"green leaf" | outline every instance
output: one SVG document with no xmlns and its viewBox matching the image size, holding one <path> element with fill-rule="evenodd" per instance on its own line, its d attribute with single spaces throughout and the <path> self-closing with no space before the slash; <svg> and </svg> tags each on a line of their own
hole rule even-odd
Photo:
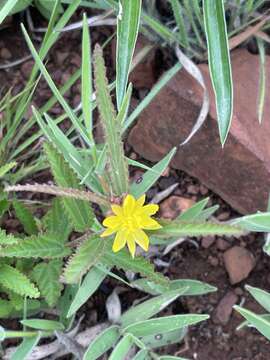
<svg viewBox="0 0 270 360">
<path fill-rule="evenodd" d="M 258 213 L 241 217 L 234 220 L 230 223 L 233 225 L 239 226 L 246 230 L 250 231 L 259 232 L 270 232 L 270 212 L 258 212 Z"/>
<path fill-rule="evenodd" d="M 206 222 L 204 223 L 186 223 L 178 221 L 164 222 L 166 221 L 160 221 L 162 228 L 154 232 L 155 237 L 177 237 L 188 236 L 190 237 L 195 236 L 220 235 L 226 235 L 230 236 L 235 235 L 240 235 L 244 233 L 242 228 L 230 225 L 224 224 Z"/>
<path fill-rule="evenodd" d="M 174 280 L 170 281 L 166 288 L 163 285 L 154 283 L 145 279 L 139 279 L 132 282 L 133 286 L 152 295 L 157 295 L 162 294 L 167 291 L 186 289 L 184 296 L 191 296 L 204 295 L 213 292 L 217 291 L 217 288 L 210 285 L 206 283 L 200 282 L 202 281 L 184 279 Z"/>
<path fill-rule="evenodd" d="M 54 178 L 58 186 L 74 189 L 78 189 L 81 190 L 82 188 L 79 184 L 79 180 L 60 154 L 57 151 L 54 147 L 48 144 L 45 144 L 45 151 L 49 161 Z M 91 207 L 86 201 L 74 199 L 66 198 L 62 198 L 62 204 L 74 226 L 76 231 L 81 232 L 90 229 L 92 224 L 94 220 L 94 216 L 93 211 Z"/>
<path fill-rule="evenodd" d="M 110 327 L 106 329 L 99 334 L 97 336 L 90 344 L 84 355 L 83 360 L 95 360 L 102 356 L 105 353 L 111 348 L 115 345 L 119 338 L 120 337 L 119 328 L 118 326 L 110 326 Z"/>
<path fill-rule="evenodd" d="M 168 83 L 174 76 L 182 67 L 182 65 L 178 62 L 170 69 L 166 72 L 162 76 L 158 81 L 151 89 L 147 95 L 143 98 L 135 109 L 129 116 L 123 125 L 123 131 L 127 131 L 128 126 L 129 128 L 142 112 L 151 102 L 156 96 Z"/>
<path fill-rule="evenodd" d="M 84 128 L 79 120 L 75 115 L 73 111 L 68 104 L 65 99 L 57 88 L 42 61 L 42 59 L 37 52 L 23 24 L 21 24 L 23 34 L 34 59 L 51 90 L 69 117 L 72 123 L 87 144 L 91 146 L 88 135 L 85 128 Z"/>
<path fill-rule="evenodd" d="M 82 48 L 82 86 L 81 90 L 82 96 L 82 106 L 85 126 L 88 132 L 90 138 L 94 142 L 93 138 L 92 129 L 93 122 L 92 117 L 92 113 L 91 102 L 93 89 L 92 88 L 92 80 L 91 57 L 91 48 L 89 30 L 89 26 L 88 26 L 86 14 L 83 14 L 83 25 Z"/>
<path fill-rule="evenodd" d="M 215 94 L 218 121 L 220 137 L 222 145 L 224 145 L 230 128 L 232 118 L 233 106 L 233 90 L 231 69 L 229 49 L 224 6 L 223 0 L 218 0 L 214 1 L 210 0 L 203 0 L 203 7 L 205 28 L 208 47 L 208 58 L 211 78 Z"/>
<path fill-rule="evenodd" d="M 0 253 L 0 257 L 8 257 L 31 258 L 45 258 L 49 259 L 60 258 L 70 255 L 70 249 L 66 248 L 62 242 L 63 241 L 59 241 L 59 237 L 62 234 L 40 234 L 42 235 L 26 238 L 22 240 L 18 243 L 2 249 Z"/>
<path fill-rule="evenodd" d="M 20 345 L 16 348 L 16 350 L 13 354 L 11 358 L 11 360 L 27 360 L 28 357 L 32 352 L 35 347 L 38 343 L 41 337 L 41 334 L 37 334 L 36 336 L 28 337 L 29 338 L 24 338 Z"/>
<path fill-rule="evenodd" d="M 53 331 L 57 330 L 62 331 L 65 329 L 62 323 L 61 323 L 57 321 L 41 319 L 26 319 L 20 321 L 22 325 L 35 329 L 40 330 L 49 331 Z"/>
<path fill-rule="evenodd" d="M 6 264 L 4 264 L 0 266 L 0 284 L 9 289 L 20 295 L 25 296 L 32 298 L 36 298 L 40 296 L 38 289 L 32 284 L 28 278 L 16 269 Z"/>
<path fill-rule="evenodd" d="M 0 245 L 11 245 L 16 244 L 21 240 L 17 238 L 11 234 L 6 235 L 6 231 L 0 228 Z"/>
<path fill-rule="evenodd" d="M 132 258 L 131 255 L 124 249 L 119 252 L 113 254 L 112 250 L 108 250 L 105 254 L 103 260 L 111 267 L 115 266 L 119 269 L 128 270 L 140 274 L 148 279 L 153 281 L 164 285 L 168 284 L 168 279 L 163 275 L 161 273 L 155 272 L 154 266 L 150 262 L 150 261 L 142 257 L 136 256 L 138 257 Z"/>
<path fill-rule="evenodd" d="M 5 318 L 9 316 L 13 310 L 13 306 L 11 301 L 2 299 L 0 297 L 0 319 Z"/>
<path fill-rule="evenodd" d="M 143 302 L 143 303 L 135 306 L 128 310 L 122 315 L 120 319 L 122 327 L 126 327 L 137 322 L 148 319 L 160 312 L 168 306 L 180 296 L 184 294 L 189 289 L 185 288 L 181 288 L 176 290 L 168 291 L 161 295 Z"/>
<path fill-rule="evenodd" d="M 16 4 L 18 0 L 7 0 L 3 6 L 2 7 L 0 11 L 0 25 L 4 20 L 9 14 L 12 10 Z"/>
<path fill-rule="evenodd" d="M 206 198 L 196 203 L 191 207 L 182 213 L 177 217 L 177 220 L 187 222 L 193 221 L 199 217 L 199 216 L 202 212 L 207 204 L 209 200 L 209 198 Z"/>
<path fill-rule="evenodd" d="M 143 175 L 143 179 L 138 185 L 136 182 L 131 185 L 130 192 L 135 198 L 139 198 L 141 195 L 145 194 L 150 187 L 155 183 L 162 174 L 169 164 L 176 152 L 176 148 L 173 148 L 164 158 L 155 165 L 153 166 L 151 170 L 146 171 Z"/>
<path fill-rule="evenodd" d="M 128 168 L 123 149 L 123 146 L 121 138 L 121 124 L 116 121 L 116 116 L 113 104 L 110 95 L 108 87 L 108 82 L 106 76 L 106 70 L 102 52 L 102 49 L 97 45 L 94 52 L 94 62 L 95 82 L 97 101 L 97 103 L 104 129 L 109 160 L 109 172 L 114 193 L 119 196 L 128 192 Z"/>
<path fill-rule="evenodd" d="M 10 163 L 9 163 L 0 167 L 0 178 L 1 178 L 13 168 L 18 164 L 16 162 L 12 162 Z"/>
<path fill-rule="evenodd" d="M 164 333 L 163 333 L 156 335 L 149 335 L 141 338 L 141 340 L 145 345 L 148 348 L 154 349 L 174 344 L 179 344 L 184 338 L 187 334 L 187 329 L 186 327 L 175 330 Z"/>
<path fill-rule="evenodd" d="M 263 119 L 265 102 L 266 94 L 266 61 L 265 50 L 264 41 L 258 38 L 257 39 L 257 43 L 259 51 L 260 61 L 260 80 L 259 84 L 258 109 L 258 115 L 259 123 L 261 123 Z"/>
<path fill-rule="evenodd" d="M 23 226 L 26 233 L 30 235 L 33 235 L 38 233 L 38 229 L 34 218 L 32 214 L 22 203 L 17 201 L 18 200 L 13 200 L 13 206 L 15 210 L 16 216 L 19 220 Z"/>
<path fill-rule="evenodd" d="M 81 244 L 77 249 L 75 253 L 69 260 L 67 264 L 64 272 L 64 276 L 66 283 L 70 283 L 69 284 L 78 282 L 85 273 L 93 266 L 98 262 L 103 255 L 105 247 L 105 242 L 97 235 L 90 235 L 88 239 Z"/>
<path fill-rule="evenodd" d="M 251 324 L 262 334 L 269 340 L 270 340 L 270 321 L 269 321 L 262 316 L 260 316 L 250 311 L 239 306 L 234 306 L 234 309 L 237 311 Z"/>
<path fill-rule="evenodd" d="M 72 225 L 71 225 L 68 217 L 65 212 L 61 202 L 61 198 L 54 198 L 52 202 L 52 206 L 50 210 L 45 215 L 42 220 L 46 229 L 47 233 L 57 234 L 61 234 L 61 239 L 64 243 L 67 241 L 72 229 Z"/>
<path fill-rule="evenodd" d="M 145 349 L 143 349 L 139 351 L 135 356 L 135 357 L 132 358 L 132 360 L 150 360 L 150 357 L 148 355 L 148 351 Z"/>
<path fill-rule="evenodd" d="M 126 333 L 130 333 L 137 337 L 152 335 L 156 335 L 162 333 L 164 333 L 182 328 L 187 326 L 196 324 L 209 318 L 209 316 L 207 315 L 187 314 L 189 315 L 175 315 L 171 316 L 152 319 L 138 322 L 127 327 L 122 330 Z"/>
<path fill-rule="evenodd" d="M 124 360 L 128 352 L 131 348 L 133 345 L 133 339 L 131 335 L 129 334 L 128 334 L 124 336 L 114 348 L 114 349 L 109 358 L 109 360 Z"/>
<path fill-rule="evenodd" d="M 175 20 L 179 33 L 179 41 L 181 41 L 182 42 L 184 47 L 187 48 L 189 47 L 189 42 L 188 35 L 185 22 L 184 19 L 183 12 L 183 8 L 179 1 L 177 0 L 170 0 L 170 2 L 173 12 Z"/>
<path fill-rule="evenodd" d="M 119 11 L 117 19 L 117 39 L 116 62 L 116 94 L 118 109 L 120 109 L 125 95 L 131 63 L 139 30 L 142 1 L 143 0 L 122 0 L 119 7 Z"/>
<path fill-rule="evenodd" d="M 246 289 L 254 298 L 266 311 L 270 313 L 270 294 L 267 292 L 258 288 L 253 287 L 246 285 L 245 287 Z"/>
<path fill-rule="evenodd" d="M 88 273 L 85 277 L 74 298 L 72 302 L 68 312 L 67 317 L 70 317 L 75 314 L 80 307 L 87 301 L 98 288 L 105 278 L 107 274 L 100 270 L 95 267 L 93 267 Z"/>
<path fill-rule="evenodd" d="M 43 262 L 35 266 L 32 272 L 32 278 L 37 284 L 40 290 L 41 294 L 45 299 L 49 306 L 53 307 L 57 302 L 60 296 L 63 287 L 59 280 L 61 274 L 62 268 L 62 261 L 58 260 L 53 260 L 47 263 Z"/>
</svg>

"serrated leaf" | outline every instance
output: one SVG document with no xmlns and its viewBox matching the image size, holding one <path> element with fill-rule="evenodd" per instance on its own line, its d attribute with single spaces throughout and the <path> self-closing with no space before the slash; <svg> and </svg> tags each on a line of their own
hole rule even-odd
<svg viewBox="0 0 270 360">
<path fill-rule="evenodd" d="M 226 235 L 231 236 L 244 234 L 244 230 L 239 227 L 225 224 L 205 222 L 206 223 L 187 223 L 176 221 L 167 222 L 165 221 L 160 221 L 162 228 L 154 232 L 155 237 L 169 237 L 196 236 L 219 235 Z"/>
<path fill-rule="evenodd" d="M 19 220 L 23 226 L 26 233 L 30 235 L 33 235 L 38 233 L 38 229 L 34 218 L 31 212 L 21 203 L 16 200 L 13 201 L 13 206 L 15 210 L 16 216 Z"/>
<path fill-rule="evenodd" d="M 64 210 L 61 201 L 61 199 L 57 198 L 53 199 L 53 200 L 51 209 L 45 215 L 42 220 L 46 229 L 47 233 L 57 234 L 61 234 L 61 239 L 64 243 L 67 241 L 72 229 L 72 225 L 70 223 L 69 219 Z"/>
<path fill-rule="evenodd" d="M 2 249 L 0 253 L 0 257 L 8 257 L 31 258 L 45 258 L 49 259 L 60 258 L 70 255 L 70 249 L 64 246 L 64 244 L 58 239 L 59 235 L 53 234 L 40 234 L 42 235 L 26 238 L 22 240 L 18 243 L 7 247 Z"/>
<path fill-rule="evenodd" d="M 32 298 L 36 298 L 40 296 L 38 289 L 37 289 L 33 283 L 31 283 L 29 279 L 15 268 L 9 265 L 5 264 L 4 264 L 0 266 L 0 284 L 1 284 L 8 289 L 9 289 L 20 295 L 25 296 Z"/>
<path fill-rule="evenodd" d="M 100 260 L 104 252 L 105 246 L 105 241 L 96 235 L 92 235 L 78 247 L 75 253 L 69 260 L 67 264 L 64 272 L 64 276 L 66 283 L 70 283 L 69 284 L 78 282 L 85 273 Z"/>
<path fill-rule="evenodd" d="M 94 62 L 95 84 L 97 100 L 97 103 L 105 133 L 109 162 L 109 174 L 110 176 L 114 194 L 120 196 L 123 194 L 128 192 L 128 166 L 125 158 L 121 136 L 121 123 L 116 121 L 116 115 L 109 91 L 108 86 L 108 82 L 106 76 L 106 70 L 101 47 L 97 46 L 96 45 L 94 53 Z"/>
<path fill-rule="evenodd" d="M 16 244 L 21 240 L 17 238 L 14 235 L 10 234 L 6 234 L 6 231 L 0 228 L 0 245 L 11 245 Z"/>
<path fill-rule="evenodd" d="M 83 360 L 96 360 L 111 348 L 115 345 L 119 338 L 120 337 L 119 328 L 118 326 L 110 326 L 110 327 L 101 332 L 90 344 L 84 355 Z"/>
<path fill-rule="evenodd" d="M 36 265 L 32 272 L 32 277 L 37 284 L 40 290 L 41 294 L 45 299 L 49 306 L 53 307 L 57 302 L 60 296 L 63 287 L 59 280 L 62 268 L 62 261 L 58 260 L 53 260 L 47 263 L 44 262 Z"/>
<path fill-rule="evenodd" d="M 129 253 L 125 250 L 121 250 L 120 252 L 114 253 L 109 249 L 104 256 L 104 260 L 108 265 L 112 267 L 114 266 L 118 268 L 118 269 L 122 269 L 126 271 L 128 270 L 133 272 L 138 273 L 142 276 L 157 283 L 160 283 L 164 285 L 168 284 L 168 279 L 163 275 L 161 273 L 155 272 L 154 266 L 146 259 L 142 257 L 138 257 L 132 258 Z"/>
<path fill-rule="evenodd" d="M 50 164 L 53 175 L 56 182 L 59 186 L 68 188 L 79 189 L 81 190 L 83 188 L 79 185 L 79 181 L 72 169 L 68 165 L 63 158 L 57 151 L 54 147 L 48 144 L 45 144 L 45 151 Z M 86 202 L 86 201 L 74 199 L 62 198 L 61 200 L 64 208 L 73 224 L 76 231 L 82 232 L 90 228 L 93 223 L 94 219 L 93 211 L 89 203 Z"/>
</svg>

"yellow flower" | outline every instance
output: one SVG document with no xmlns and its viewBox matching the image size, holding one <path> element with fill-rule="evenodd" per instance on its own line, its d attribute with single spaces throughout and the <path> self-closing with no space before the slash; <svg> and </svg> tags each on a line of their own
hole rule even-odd
<svg viewBox="0 0 270 360">
<path fill-rule="evenodd" d="M 132 195 L 127 195 L 124 200 L 122 206 L 116 205 L 111 206 L 112 210 L 115 215 L 107 217 L 103 222 L 103 225 L 108 228 L 101 234 L 101 237 L 109 236 L 116 233 L 113 245 L 113 251 L 117 252 L 123 248 L 127 244 L 129 251 L 134 259 L 137 244 L 146 251 L 149 249 L 149 238 L 143 230 L 155 230 L 161 228 L 161 225 L 155 220 L 150 217 L 158 211 L 159 206 L 155 204 L 149 204 L 144 206 L 145 199 L 145 195 L 141 196 L 137 201 Z"/>
</svg>

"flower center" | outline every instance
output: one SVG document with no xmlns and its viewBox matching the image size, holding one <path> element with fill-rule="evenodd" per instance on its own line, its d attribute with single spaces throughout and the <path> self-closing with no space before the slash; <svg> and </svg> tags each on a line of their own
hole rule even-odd
<svg viewBox="0 0 270 360">
<path fill-rule="evenodd" d="M 131 216 L 129 216 L 124 219 L 124 224 L 123 222 L 124 227 L 131 231 L 132 231 L 137 228 L 138 228 L 138 224 L 136 218 L 137 217 Z"/>
</svg>

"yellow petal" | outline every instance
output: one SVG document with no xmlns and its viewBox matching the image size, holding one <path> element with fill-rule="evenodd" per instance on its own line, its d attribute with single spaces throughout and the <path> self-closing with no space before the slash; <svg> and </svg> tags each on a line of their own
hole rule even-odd
<svg viewBox="0 0 270 360">
<path fill-rule="evenodd" d="M 139 229 L 139 231 L 138 229 L 134 235 L 136 240 L 135 240 L 136 242 L 143 250 L 148 251 L 149 247 L 149 238 L 145 232 Z"/>
<path fill-rule="evenodd" d="M 132 236 L 129 236 L 129 239 L 128 237 L 127 242 L 128 248 L 133 258 L 135 257 L 136 248 L 136 244 L 135 241 Z"/>
<path fill-rule="evenodd" d="M 145 206 L 143 206 L 142 210 L 144 215 L 150 216 L 156 214 L 156 213 L 159 209 L 159 206 L 156 204 L 149 204 Z"/>
<path fill-rule="evenodd" d="M 136 201 L 134 197 L 130 194 L 126 196 L 124 200 L 123 207 L 124 215 L 127 216 L 132 215 L 136 204 Z"/>
<path fill-rule="evenodd" d="M 121 230 L 117 232 L 113 245 L 113 252 L 117 252 L 123 248 L 125 246 L 126 242 L 126 231 L 122 230 Z"/>
<path fill-rule="evenodd" d="M 144 195 L 143 195 L 138 199 L 136 201 L 136 208 L 140 208 L 144 205 L 146 197 L 145 193 Z"/>
<path fill-rule="evenodd" d="M 145 217 L 141 219 L 141 226 L 143 229 L 150 230 L 154 230 L 162 228 L 162 226 L 155 220 L 148 217 L 149 218 Z"/>
<path fill-rule="evenodd" d="M 117 231 L 116 229 L 108 228 L 99 236 L 102 237 L 106 237 L 111 235 Z"/>
<path fill-rule="evenodd" d="M 116 214 L 114 215 L 122 216 L 123 214 L 123 210 L 121 206 L 117 205 L 111 205 L 112 211 Z"/>
<path fill-rule="evenodd" d="M 105 218 L 103 222 L 103 225 L 110 228 L 116 228 L 121 225 L 121 222 L 118 216 L 110 216 L 106 218 Z"/>
</svg>

